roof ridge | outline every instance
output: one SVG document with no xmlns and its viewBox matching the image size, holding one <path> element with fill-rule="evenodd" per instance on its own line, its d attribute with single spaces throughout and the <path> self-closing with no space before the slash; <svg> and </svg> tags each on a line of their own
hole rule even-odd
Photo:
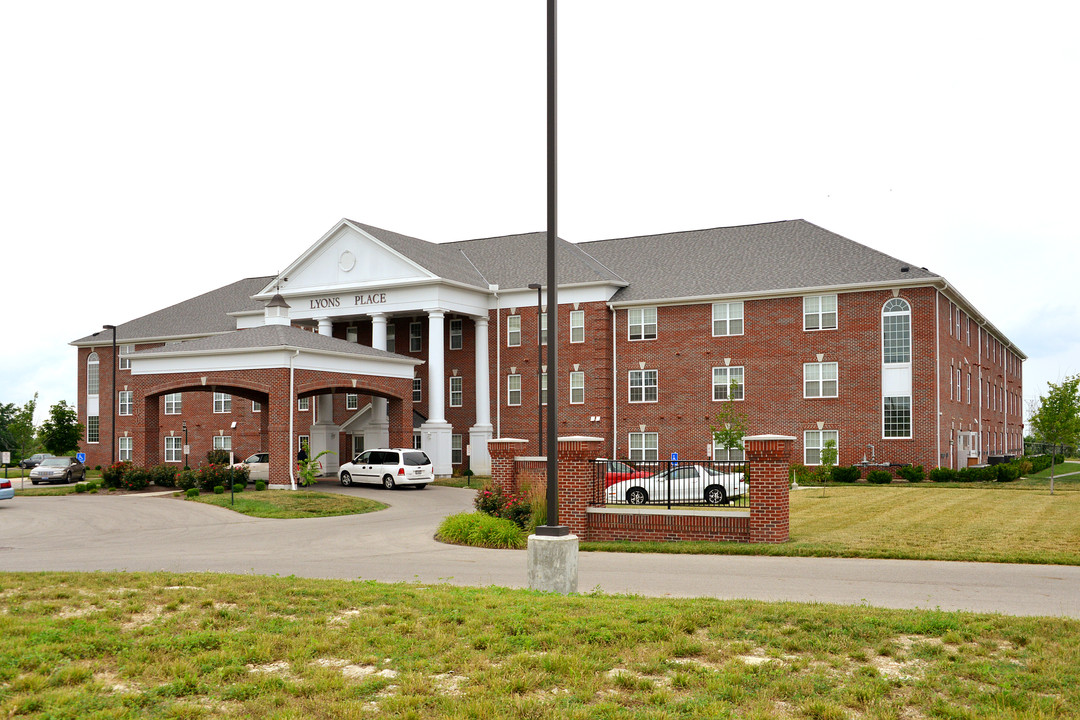
<svg viewBox="0 0 1080 720">
<path fill-rule="evenodd" d="M 800 223 L 815 224 L 800 218 L 785 220 L 727 226 L 718 226 L 684 230 L 671 231 L 662 233 L 637 235 L 611 238 L 603 238 L 595 240 L 581 241 L 574 244 L 581 245 L 620 240 L 647 239 L 659 238 L 667 236 L 719 230 L 730 230 L 771 225 L 778 225 L 790 223 Z"/>
</svg>

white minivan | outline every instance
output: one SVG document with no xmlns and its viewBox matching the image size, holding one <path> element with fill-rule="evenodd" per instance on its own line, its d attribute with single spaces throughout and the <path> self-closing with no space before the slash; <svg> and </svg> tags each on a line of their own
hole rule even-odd
<svg viewBox="0 0 1080 720">
<path fill-rule="evenodd" d="M 421 489 L 434 480 L 433 466 L 427 455 L 421 450 L 401 448 L 393 449 L 371 449 L 358 454 L 352 461 L 341 465 L 338 475 L 341 485 L 348 486 L 354 483 L 381 484 L 387 489 L 392 489 L 398 486 L 411 486 Z"/>
</svg>

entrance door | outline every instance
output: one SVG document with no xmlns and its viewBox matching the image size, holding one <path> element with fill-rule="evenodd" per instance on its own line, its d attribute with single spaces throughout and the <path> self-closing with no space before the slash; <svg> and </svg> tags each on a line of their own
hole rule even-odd
<svg viewBox="0 0 1080 720">
<path fill-rule="evenodd" d="M 364 435 L 359 433 L 352 435 L 352 459 L 364 451 Z"/>
</svg>

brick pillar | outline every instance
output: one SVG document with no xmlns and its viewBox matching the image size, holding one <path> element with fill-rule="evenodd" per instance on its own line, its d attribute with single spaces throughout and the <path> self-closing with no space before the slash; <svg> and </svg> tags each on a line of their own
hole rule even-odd
<svg viewBox="0 0 1080 720">
<path fill-rule="evenodd" d="M 291 468 L 295 466 L 297 449 L 294 444 L 290 450 L 289 419 L 295 405 L 295 396 L 289 392 L 289 372 L 286 368 L 275 375 L 267 401 L 261 410 L 264 416 L 261 421 L 266 433 L 267 442 L 266 449 L 270 456 L 268 485 L 277 488 L 291 488 Z M 298 427 L 294 426 L 294 435 L 305 434 Z"/>
<path fill-rule="evenodd" d="M 527 440 L 508 438 L 492 439 L 488 441 L 488 451 L 491 458 L 491 476 L 493 483 L 505 493 L 513 493 L 517 491 L 516 471 L 514 459 L 523 449 L 527 444 Z"/>
<path fill-rule="evenodd" d="M 142 467 L 151 467 L 160 463 L 160 454 L 157 444 L 165 442 L 160 438 L 159 425 L 159 396 L 155 395 L 134 403 L 133 414 L 134 425 L 131 434 L 133 439 L 132 454 L 132 461 L 134 465 Z M 117 435 L 116 443 L 119 444 L 119 438 L 125 435 L 121 430 Z M 116 456 L 119 460 L 119 450 Z"/>
<path fill-rule="evenodd" d="M 749 543 L 783 543 L 789 540 L 790 515 L 789 510 L 789 495 L 790 487 L 789 470 L 795 437 L 770 435 L 744 437 L 745 452 L 749 464 L 750 532 Z"/>
<path fill-rule="evenodd" d="M 411 399 L 407 402 L 397 397 L 387 398 L 386 409 L 386 415 L 388 422 L 388 447 L 413 448 L 413 412 Z"/>
<path fill-rule="evenodd" d="M 587 509 L 592 498 L 594 473 L 593 461 L 599 454 L 604 440 L 600 438 L 577 436 L 559 438 L 557 451 L 558 467 L 558 520 L 560 525 L 568 527 L 571 533 L 583 539 L 587 539 Z"/>
</svg>

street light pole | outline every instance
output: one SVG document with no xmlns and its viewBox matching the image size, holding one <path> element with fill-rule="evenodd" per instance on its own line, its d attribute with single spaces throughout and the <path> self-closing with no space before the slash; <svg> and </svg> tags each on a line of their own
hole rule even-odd
<svg viewBox="0 0 1080 720">
<path fill-rule="evenodd" d="M 116 329 L 116 325 L 103 325 L 103 329 L 112 330 L 112 376 L 110 405 L 111 411 L 110 421 L 111 431 L 111 464 L 115 464 L 116 460 L 116 433 L 115 429 L 116 417 L 116 372 L 118 360 L 117 356 Z"/>
<path fill-rule="evenodd" d="M 543 419 L 544 412 L 543 401 L 543 343 L 541 323 L 542 312 L 542 285 L 538 283 L 529 283 L 528 288 L 537 290 L 537 314 L 538 330 L 537 334 L 538 352 L 537 374 L 538 378 L 538 428 L 539 456 L 544 456 L 544 442 Z"/>
</svg>

